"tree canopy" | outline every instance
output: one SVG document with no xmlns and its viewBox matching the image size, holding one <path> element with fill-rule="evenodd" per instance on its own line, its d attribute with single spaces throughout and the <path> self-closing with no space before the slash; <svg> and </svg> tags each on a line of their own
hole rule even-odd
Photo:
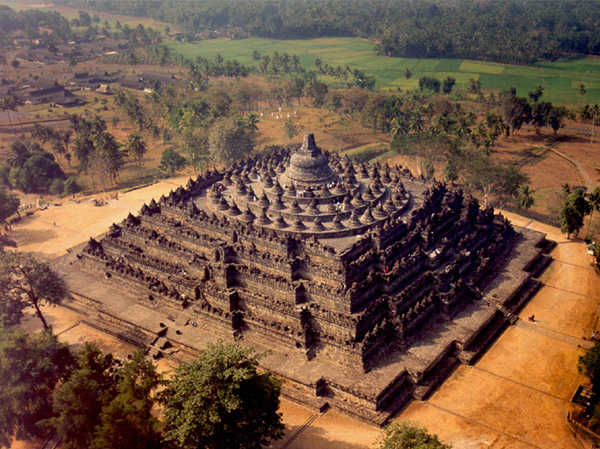
<svg viewBox="0 0 600 449">
<path fill-rule="evenodd" d="M 209 346 L 196 360 L 178 367 L 173 378 L 162 394 L 162 402 L 164 406 L 165 440 L 173 443 L 179 448 L 258 449 L 269 442 L 282 437 L 284 427 L 281 421 L 281 415 L 277 413 L 279 405 L 280 383 L 271 374 L 258 372 L 258 361 L 265 354 L 256 354 L 252 348 L 243 348 L 235 343 L 225 343 L 221 341 Z"/>
<path fill-rule="evenodd" d="M 577 189 L 568 196 L 562 209 L 561 209 L 559 217 L 560 221 L 561 231 L 567 234 L 568 239 L 572 233 L 576 233 L 583 227 L 584 221 L 584 217 L 592 211 L 589 203 L 585 198 L 582 189 Z"/>
<path fill-rule="evenodd" d="M 76 367 L 67 381 L 62 384 L 54 394 L 53 409 L 54 416 L 43 423 L 47 426 L 54 428 L 63 439 L 62 447 L 66 449 L 74 449 L 89 448 L 95 434 L 96 426 L 101 425 L 100 412 L 117 396 L 117 374 L 118 364 L 111 354 L 105 354 L 93 343 L 86 342 L 82 348 L 75 354 L 76 362 Z"/>
<path fill-rule="evenodd" d="M 50 331 L 44 331 L 33 336 L 28 335 L 18 327 L 5 327 L 0 324 L 0 377 L 2 384 L 0 391 L 0 447 L 10 447 L 13 438 L 24 439 L 43 435 L 46 430 L 37 424 L 52 415 L 52 400 L 55 387 L 67 378 L 73 367 L 74 362 L 67 344 L 59 342 Z"/>
<path fill-rule="evenodd" d="M 451 446 L 441 443 L 437 436 L 429 433 L 424 427 L 417 423 L 413 423 L 409 421 L 403 421 L 401 424 L 395 423 L 390 425 L 384 430 L 383 434 L 377 443 L 379 449 L 451 449 Z"/>
<path fill-rule="evenodd" d="M 4 222 L 12 215 L 17 211 L 20 204 L 20 200 L 17 196 L 8 194 L 0 190 L 0 223 Z"/>
<path fill-rule="evenodd" d="M 22 253 L 11 251 L 0 251 L 0 319 L 7 324 L 15 324 L 19 322 L 23 310 L 30 306 L 34 308 L 45 329 L 49 327 L 43 315 L 40 307 L 43 303 L 51 305 L 58 305 L 68 294 L 65 282 L 46 263 L 38 261 L 29 253 Z"/>
<path fill-rule="evenodd" d="M 596 343 L 593 347 L 586 352 L 583 356 L 579 356 L 578 363 L 578 369 L 579 373 L 583 374 L 591 380 L 596 391 L 600 388 L 600 343 Z"/>
<path fill-rule="evenodd" d="M 161 382 L 161 376 L 156 372 L 156 367 L 151 360 L 145 358 L 144 350 L 138 350 L 127 360 L 123 362 L 123 366 L 118 371 L 119 384 L 117 394 L 108 405 L 103 408 L 99 418 L 100 423 L 96 428 L 96 432 L 90 445 L 91 449 L 119 448 L 136 449 L 158 449 L 162 448 L 160 435 L 157 431 L 159 421 L 152 415 L 151 411 L 154 404 L 154 392 Z"/>
<path fill-rule="evenodd" d="M 236 161 L 250 154 L 254 147 L 253 139 L 242 123 L 234 117 L 230 118 L 224 118 L 217 121 L 213 126 L 209 135 L 209 149 L 213 160 L 226 164 Z"/>
<path fill-rule="evenodd" d="M 255 36 L 285 39 L 297 39 L 327 36 L 352 36 L 378 39 L 378 53 L 388 56 L 428 58 L 457 58 L 480 59 L 512 63 L 528 63 L 538 59 L 552 59 L 568 53 L 599 54 L 600 50 L 600 31 L 596 25 L 600 19 L 598 1 L 576 2 L 569 0 L 556 0 L 552 2 L 520 2 L 513 0 L 482 2 L 419 0 L 414 1 L 394 0 L 375 2 L 368 0 L 298 0 L 291 2 L 284 0 L 259 0 L 249 3 L 245 0 L 155 0 L 151 2 L 139 0 L 57 0 L 56 4 L 65 4 L 76 8 L 85 5 L 86 9 L 144 17 L 150 17 L 172 23 L 191 32 L 238 27 Z"/>
</svg>

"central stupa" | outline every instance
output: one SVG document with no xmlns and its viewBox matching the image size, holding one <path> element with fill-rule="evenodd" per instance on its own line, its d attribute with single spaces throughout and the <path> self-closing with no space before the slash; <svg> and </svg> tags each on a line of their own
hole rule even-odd
<svg viewBox="0 0 600 449">
<path fill-rule="evenodd" d="M 333 172 L 329 165 L 329 159 L 327 155 L 322 152 L 315 142 L 314 134 L 306 132 L 302 146 L 291 156 L 289 165 L 281 177 L 282 184 L 292 184 L 298 189 L 317 188 L 321 187 L 325 184 L 329 184 L 333 182 L 337 179 L 337 175 Z"/>
</svg>

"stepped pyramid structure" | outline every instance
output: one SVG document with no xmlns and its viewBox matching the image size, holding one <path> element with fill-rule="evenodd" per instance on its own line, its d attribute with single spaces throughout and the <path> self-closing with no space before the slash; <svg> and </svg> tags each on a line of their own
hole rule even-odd
<svg viewBox="0 0 600 449">
<path fill-rule="evenodd" d="M 283 380 L 283 394 L 294 400 L 320 408 L 324 403 L 380 426 L 412 398 L 424 399 L 458 363 L 471 363 L 501 329 L 515 319 L 514 313 L 538 285 L 534 275 L 544 265 L 549 244 L 541 233 L 514 228 L 509 222 L 458 189 L 413 178 L 407 169 L 378 164 L 368 165 L 321 151 L 311 134 L 306 134 L 303 145 L 293 153 L 285 151 L 256 155 L 221 172 L 211 171 L 142 208 L 139 214 L 111 227 L 107 234 L 68 255 L 59 264 L 74 296 L 70 306 L 88 316 L 86 321 L 133 344 L 148 348 L 149 354 L 184 361 L 193 358 L 212 340 L 229 338 L 272 351 L 261 364 Z"/>
</svg>

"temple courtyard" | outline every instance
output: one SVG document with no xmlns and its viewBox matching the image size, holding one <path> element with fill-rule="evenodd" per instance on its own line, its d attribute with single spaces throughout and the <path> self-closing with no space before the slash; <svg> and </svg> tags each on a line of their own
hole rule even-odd
<svg viewBox="0 0 600 449">
<path fill-rule="evenodd" d="M 595 329 L 600 288 L 597 275 L 590 265 L 591 259 L 583 242 L 565 239 L 557 229 L 516 215 L 505 213 L 516 225 L 547 233 L 548 238 L 558 243 L 551 253 L 552 263 L 541 276 L 542 286 L 521 311 L 516 325 L 508 327 L 478 361 L 471 366 L 460 365 L 426 401 L 410 403 L 395 419 L 419 421 L 443 440 L 457 448 L 586 448 L 566 424 L 571 398 L 576 389 L 585 379 L 577 373 L 577 358 L 590 343 L 585 338 Z M 66 253 L 68 249 L 106 231 L 112 222 L 121 222 L 129 212 L 137 212 L 144 202 L 164 194 L 186 182 L 187 178 L 161 182 L 149 187 L 122 194 L 99 208 L 88 202 L 71 202 L 39 212 L 14 226 L 11 237 L 17 241 L 20 250 L 33 252 L 38 256 L 50 261 Z M 288 431 L 284 439 L 273 444 L 273 448 L 370 448 L 381 431 L 332 410 L 322 414 L 283 400 L 281 409 Z M 93 339 L 105 350 L 124 357 L 134 348 L 82 322 L 82 317 L 70 310 L 57 307 L 46 310 L 47 317 L 62 340 L 76 346 Z M 28 316 L 23 325 L 32 330 L 39 328 L 38 320 Z M 160 363 L 161 369 L 168 370 L 170 365 L 163 359 Z M 526 319 L 535 314 L 535 323 Z"/>
</svg>

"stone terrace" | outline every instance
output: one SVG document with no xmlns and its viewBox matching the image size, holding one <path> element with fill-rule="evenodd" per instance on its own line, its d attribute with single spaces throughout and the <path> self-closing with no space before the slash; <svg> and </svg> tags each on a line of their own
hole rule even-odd
<svg viewBox="0 0 600 449">
<path fill-rule="evenodd" d="M 236 338 L 272 351 L 262 365 L 284 379 L 284 395 L 316 407 L 326 403 L 367 421 L 382 424 L 411 398 L 424 399 L 458 363 L 471 363 L 515 314 L 538 284 L 533 276 L 543 266 L 549 245 L 542 234 L 520 228 L 516 232 L 504 218 L 494 215 L 491 209 L 481 210 L 476 200 L 442 184 L 417 181 L 402 167 L 369 166 L 322 153 L 309 133 L 302 147 L 292 154 L 282 152 L 257 156 L 222 173 L 212 171 L 165 197 L 142 208 L 140 216 L 129 216 L 121 225 L 113 225 L 107 235 L 66 256 L 59 264 L 74 295 L 70 306 L 89 315 L 89 322 L 149 351 L 153 355 L 189 360 L 211 340 Z"/>
</svg>

